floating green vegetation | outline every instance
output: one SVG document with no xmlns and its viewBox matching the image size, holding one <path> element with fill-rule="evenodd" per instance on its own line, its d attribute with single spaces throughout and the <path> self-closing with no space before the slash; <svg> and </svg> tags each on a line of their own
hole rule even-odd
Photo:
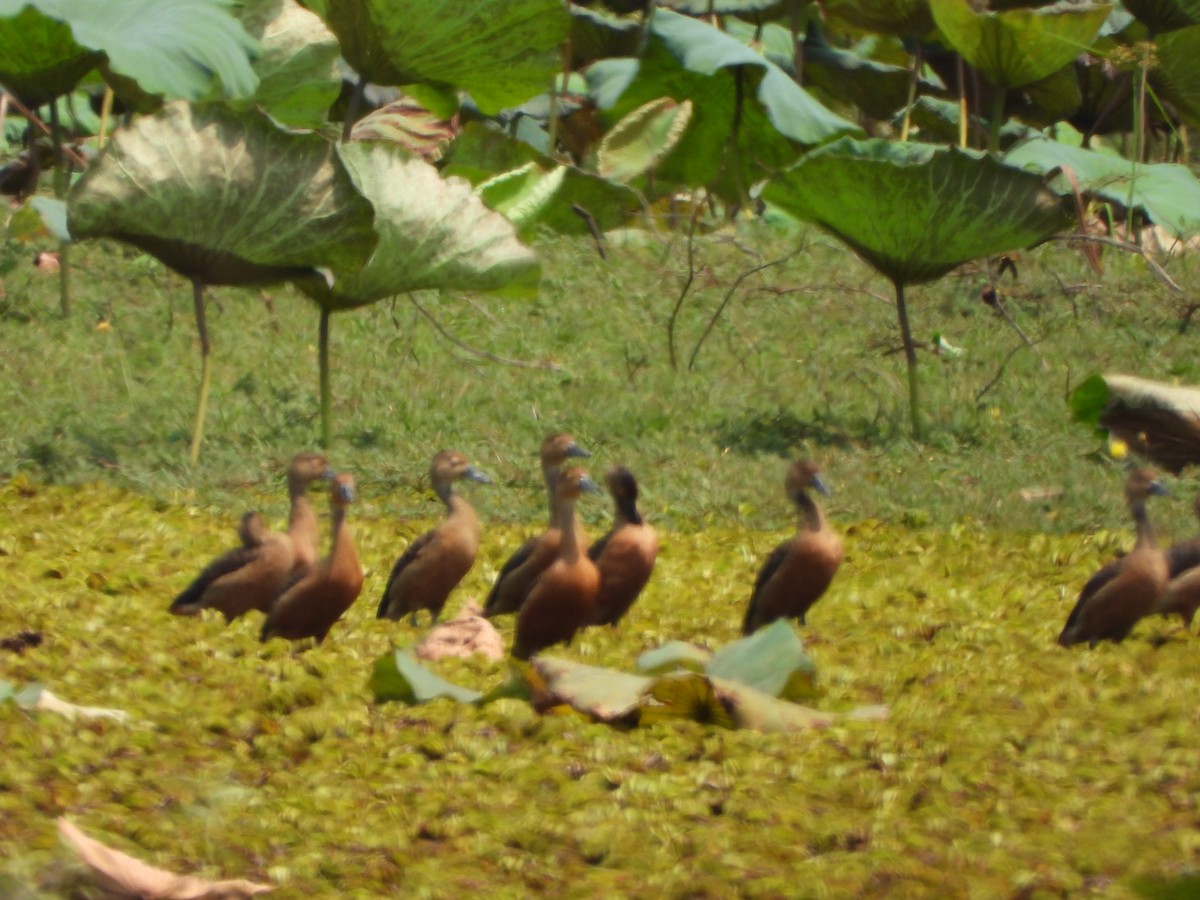
<svg viewBox="0 0 1200 900">
<path fill-rule="evenodd" d="M 1200 842 L 1195 806 L 1200 787 L 1193 638 L 1174 621 L 1146 620 L 1124 644 L 1067 652 L 1053 642 L 1081 580 L 1131 539 L 1121 531 L 1084 537 L 989 531 L 970 523 L 939 529 L 843 522 L 847 562 L 801 634 L 818 672 L 823 712 L 887 704 L 887 721 L 836 720 L 799 734 L 772 734 L 671 719 L 624 731 L 571 712 L 540 715 L 523 699 L 473 706 L 443 699 L 416 706 L 374 703 L 366 683 L 380 655 L 419 640 L 421 630 L 374 618 L 370 601 L 357 604 L 321 647 L 296 654 L 281 641 L 262 646 L 250 619 L 225 627 L 217 615 L 182 621 L 166 612 L 170 598 L 232 535 L 235 514 L 180 498 L 159 501 L 107 487 L 46 488 L 17 481 L 0 487 L 0 636 L 39 632 L 43 643 L 0 652 L 0 671 L 11 684 L 40 683 L 68 702 L 124 711 L 128 720 L 76 719 L 0 702 L 0 855 L 14 880 L 55 896 L 39 879 L 71 856 L 57 841 L 55 820 L 62 815 L 108 845 L 172 872 L 274 883 L 287 895 L 340 896 L 566 893 L 724 896 L 734 887 L 752 896 L 1128 894 L 1190 874 Z M 712 650 L 734 642 L 758 558 L 781 534 L 715 526 L 697 533 L 665 532 L 656 576 L 620 628 L 589 629 L 554 657 L 572 666 L 630 668 L 639 654 L 677 638 Z M 361 516 L 354 525 L 371 592 L 380 587 L 397 542 L 393 522 Z M 452 608 L 483 593 L 518 532 L 494 527 Z M 438 677 L 479 692 L 503 680 L 509 663 L 475 659 L 429 664 Z M 711 665 L 703 653 L 691 653 L 692 666 Z"/>
</svg>

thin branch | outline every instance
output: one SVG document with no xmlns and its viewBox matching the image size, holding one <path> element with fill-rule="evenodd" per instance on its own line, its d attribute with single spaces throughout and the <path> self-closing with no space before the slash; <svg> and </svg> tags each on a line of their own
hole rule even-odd
<svg viewBox="0 0 1200 900">
<path fill-rule="evenodd" d="M 997 371 L 991 380 L 986 383 L 975 395 L 975 402 L 979 403 L 982 399 L 1001 379 L 1009 362 L 1021 350 L 1027 348 L 1031 349 L 1037 344 L 1042 342 L 1045 338 L 1040 338 L 1031 343 L 1022 335 L 1023 343 L 1012 348 L 1002 361 Z"/>
<path fill-rule="evenodd" d="M 745 271 L 738 276 L 727 291 L 721 303 L 709 321 L 694 348 L 688 362 L 688 370 L 693 371 L 699 351 L 727 307 L 736 291 L 745 279 L 775 265 L 785 262 L 805 250 L 806 246 L 802 243 L 797 249 L 781 258 L 761 264 Z"/>
<path fill-rule="evenodd" d="M 675 348 L 675 326 L 680 311 L 697 273 L 694 263 L 694 239 L 699 217 L 703 210 L 703 205 L 698 203 L 694 209 L 688 233 L 687 246 L 687 254 L 688 274 L 668 321 L 667 325 L 669 361 L 673 371 L 679 370 Z"/>
<path fill-rule="evenodd" d="M 1070 242 L 1091 242 L 1113 247 L 1141 256 L 1151 271 L 1174 293 L 1182 295 L 1186 292 L 1173 280 L 1161 265 L 1154 260 L 1152 256 L 1144 247 L 1125 241 L 1097 235 L 1071 234 L 1053 236 L 1051 240 Z"/>
<path fill-rule="evenodd" d="M 546 370 L 554 372 L 565 372 L 564 368 L 553 362 L 533 362 L 502 357 L 487 351 L 472 347 L 454 336 L 445 329 L 438 320 L 419 303 L 415 297 L 410 294 L 409 299 L 418 312 L 429 321 L 441 336 L 460 349 L 475 356 L 500 364 L 520 368 L 524 368 Z"/>
<path fill-rule="evenodd" d="M 28 121 L 35 128 L 47 136 L 53 136 L 53 129 L 9 92 L 5 96 L 9 105 Z M 62 152 L 66 155 L 82 170 L 87 169 L 88 165 L 86 159 L 73 149 L 64 145 Z"/>
</svg>

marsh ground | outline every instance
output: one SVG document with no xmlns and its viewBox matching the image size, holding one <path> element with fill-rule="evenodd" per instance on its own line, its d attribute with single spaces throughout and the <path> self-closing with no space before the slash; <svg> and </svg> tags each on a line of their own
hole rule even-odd
<svg viewBox="0 0 1200 900">
<path fill-rule="evenodd" d="M 0 474 L 0 637 L 29 626 L 45 634 L 42 647 L 0 657 L 0 678 L 43 683 L 71 701 L 128 710 L 132 724 L 80 724 L 0 705 L 0 852 L 7 872 L 33 884 L 64 854 L 53 832 L 56 815 L 166 867 L 277 882 L 283 895 L 622 894 L 647 896 L 1128 895 L 1150 880 L 1192 872 L 1200 846 L 1193 638 L 1172 621 L 1146 622 L 1123 645 L 1070 653 L 1053 642 L 1076 588 L 1091 570 L 1129 540 L 1118 497 L 1122 475 L 1097 438 L 1068 420 L 1065 393 L 1095 370 L 1199 382 L 1193 334 L 1179 331 L 1184 306 L 1134 260 L 1109 257 L 1102 277 L 1057 245 L 1025 254 L 1001 293 L 1032 348 L 978 296 L 987 274 L 971 268 L 909 293 L 916 335 L 964 349 L 958 358 L 922 353 L 928 439 L 908 439 L 902 360 L 886 286 L 831 241 L 810 233 L 804 253 L 742 281 L 690 363 L 707 325 L 745 270 L 791 252 L 797 239 L 749 227 L 704 238 L 674 329 L 677 368 L 670 366 L 668 323 L 688 272 L 680 243 L 614 246 L 606 263 L 586 243 L 547 242 L 545 287 L 536 301 L 417 297 L 334 318 L 335 465 L 356 472 L 362 499 L 352 520 L 368 574 L 364 597 L 321 649 L 293 657 L 281 642 L 260 648 L 254 622 L 177 621 L 164 608 L 199 565 L 228 544 L 237 515 L 250 504 L 282 516 L 281 465 L 316 438 L 315 312 L 288 291 L 216 291 L 210 318 L 216 365 L 206 441 L 199 466 L 185 464 L 198 367 L 188 288 L 151 262 L 114 246 L 79 248 L 74 318 L 55 317 L 55 283 L 24 266 L 6 277 L 0 308 Z M 593 468 L 624 461 L 642 478 L 645 508 L 664 536 L 660 567 L 643 600 L 620 630 L 587 633 L 565 656 L 627 668 L 640 651 L 674 637 L 717 645 L 733 639 L 758 560 L 791 526 L 780 485 L 786 458 L 816 455 L 835 489 L 827 510 L 847 539 L 847 564 L 803 632 L 824 686 L 823 709 L 886 702 L 892 718 L 791 736 L 716 731 L 687 723 L 622 732 L 567 716 L 538 717 L 517 701 L 473 707 L 371 705 L 365 679 L 380 653 L 417 638 L 420 629 L 373 620 L 373 603 L 393 558 L 437 513 L 423 473 L 439 448 L 462 448 L 498 483 L 467 489 L 487 526 L 481 559 L 450 607 L 483 593 L 504 558 L 544 515 L 534 456 L 543 433 L 566 428 L 594 452 Z M 1191 535 L 1194 479 L 1179 479 L 1153 514 L 1167 534 Z M 444 663 L 444 676 L 480 688 L 501 679 L 502 664 Z M 605 527 L 608 505 L 598 500 L 581 510 L 592 533 Z M 1186 289 L 1195 284 L 1195 261 L 1168 266 Z M 503 365 L 460 347 L 556 368 Z"/>
</svg>

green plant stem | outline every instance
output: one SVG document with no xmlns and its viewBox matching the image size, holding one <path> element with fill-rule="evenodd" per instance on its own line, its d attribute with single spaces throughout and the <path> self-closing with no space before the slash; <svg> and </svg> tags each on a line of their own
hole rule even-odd
<svg viewBox="0 0 1200 900">
<path fill-rule="evenodd" d="M 1138 166 L 1144 159 L 1145 125 L 1146 73 L 1147 69 L 1146 60 L 1142 59 L 1134 72 L 1135 84 L 1135 94 L 1133 108 L 1134 151 L 1132 155 L 1131 172 L 1126 208 L 1125 236 L 1127 241 L 1135 243 L 1136 237 L 1133 225 L 1134 221 L 1134 195 Z"/>
<path fill-rule="evenodd" d="M 912 336 L 907 314 L 903 282 L 897 281 L 894 285 L 897 312 L 908 372 L 909 406 L 912 436 L 916 440 L 920 440 L 923 435 L 919 403 L 919 390 L 916 348 Z"/>
<path fill-rule="evenodd" d="M 193 295 L 195 314 L 200 341 L 202 367 L 198 401 L 189 454 L 189 462 L 194 466 L 198 461 L 199 451 L 203 436 L 211 374 L 211 350 L 206 326 L 205 305 L 202 283 L 197 279 L 193 279 Z"/>
<path fill-rule="evenodd" d="M 903 116 L 900 140 L 907 142 L 911 125 L 911 113 L 916 97 L 920 71 L 923 64 L 922 57 L 922 46 L 918 38 L 909 80 L 907 98 Z"/>
<path fill-rule="evenodd" d="M 326 307 L 322 307 L 320 312 L 319 329 L 319 374 L 321 433 L 320 444 L 322 449 L 328 451 L 332 445 L 331 394 L 329 359 L 330 325 L 331 311 Z"/>
<path fill-rule="evenodd" d="M 60 201 L 65 199 L 69 185 L 69 175 L 66 164 L 57 98 L 51 101 L 50 113 L 54 160 L 54 175 L 53 180 L 55 195 Z M 59 241 L 59 261 L 60 314 L 64 318 L 68 318 L 71 312 L 69 255 L 66 242 Z"/>
<path fill-rule="evenodd" d="M 1001 147 L 1001 131 L 1004 121 L 1004 111 L 1007 92 L 1006 88 L 996 87 L 996 92 L 993 97 L 989 126 L 989 151 L 999 155 Z"/>
</svg>

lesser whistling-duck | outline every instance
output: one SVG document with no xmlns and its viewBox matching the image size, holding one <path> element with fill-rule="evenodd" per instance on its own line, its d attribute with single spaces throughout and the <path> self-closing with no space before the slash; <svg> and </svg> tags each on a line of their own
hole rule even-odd
<svg viewBox="0 0 1200 900">
<path fill-rule="evenodd" d="M 1155 612 L 1155 606 L 1168 582 L 1169 574 L 1165 554 L 1158 548 L 1153 529 L 1146 511 L 1146 500 L 1153 495 L 1162 495 L 1168 493 L 1151 469 L 1135 469 L 1127 478 L 1125 489 L 1126 503 L 1135 521 L 1137 540 L 1133 550 L 1120 561 L 1114 576 L 1077 604 L 1059 636 L 1058 643 L 1063 646 L 1087 642 L 1093 647 L 1101 640 L 1122 641 L 1141 617 Z"/>
<path fill-rule="evenodd" d="M 1154 613 L 1164 615 L 1179 615 L 1184 621 L 1185 627 L 1189 627 L 1196 611 L 1200 608 L 1200 571 L 1191 572 L 1200 566 L 1200 535 L 1173 543 L 1165 552 L 1168 568 L 1169 584 L 1157 602 Z M 1107 563 L 1085 582 L 1068 617 L 1065 628 L 1073 625 L 1084 605 L 1100 588 L 1117 576 L 1123 562 L 1122 556 Z M 1200 519 L 1200 494 L 1196 495 L 1193 505 L 1194 514 Z"/>
<path fill-rule="evenodd" d="M 615 507 L 613 527 L 588 549 L 588 555 L 597 565 L 602 579 L 592 624 L 616 625 L 628 611 L 650 578 L 656 561 L 658 544 L 656 532 L 642 517 L 637 507 L 638 485 L 633 473 L 623 465 L 609 469 L 605 476 L 606 485 L 614 500 Z"/>
<path fill-rule="evenodd" d="M 434 490 L 446 507 L 446 517 L 436 528 L 426 532 L 412 542 L 394 565 L 378 607 L 377 618 L 397 619 L 409 612 L 415 625 L 418 610 L 428 609 L 436 623 L 449 595 L 471 568 L 477 555 L 480 539 L 480 524 L 477 516 L 468 502 L 453 492 L 453 483 L 460 479 L 490 484 L 490 478 L 472 466 L 464 454 L 453 451 L 442 451 L 432 459 L 430 476 Z"/>
<path fill-rule="evenodd" d="M 242 546 L 224 553 L 208 565 L 171 603 L 170 612 L 179 615 L 195 615 L 205 608 L 218 609 L 229 623 L 252 609 L 267 609 L 289 579 L 294 563 L 294 551 L 292 542 L 287 535 L 269 531 L 260 512 L 248 512 L 239 521 L 238 532 Z"/>
<path fill-rule="evenodd" d="M 526 541 L 503 565 L 485 602 L 484 615 L 488 617 L 518 612 L 537 579 L 553 562 L 557 556 L 560 534 L 555 524 L 555 479 L 568 458 L 588 458 L 590 454 L 578 445 L 568 433 L 550 434 L 543 442 L 540 453 L 541 466 L 549 500 L 550 522 L 548 530 L 542 534 Z"/>
<path fill-rule="evenodd" d="M 843 558 L 842 541 L 828 524 L 819 506 L 807 492 L 810 488 L 828 496 L 829 490 L 820 477 L 818 466 L 810 460 L 800 460 L 791 465 L 785 479 L 786 494 L 800 512 L 797 533 L 791 540 L 780 545 L 768 556 L 759 571 L 743 622 L 743 633 L 749 635 L 759 628 L 784 617 L 796 618 L 804 625 L 808 610 L 827 590 Z"/>
<path fill-rule="evenodd" d="M 332 479 L 333 473 L 324 455 L 317 453 L 300 453 L 295 456 L 289 466 L 287 474 L 290 509 L 287 533 L 294 545 L 296 571 L 303 573 L 313 566 L 319 557 L 319 534 L 317 516 L 307 498 L 309 487 L 315 481 Z"/>
<path fill-rule="evenodd" d="M 355 500 L 353 476 L 343 473 L 334 476 L 330 492 L 332 540 L 330 554 L 284 592 L 272 605 L 261 630 L 260 639 L 265 641 L 275 636 L 297 641 L 312 636 L 320 645 L 332 626 L 357 599 L 363 584 L 363 572 L 349 527 L 345 521 L 348 507 Z"/>
<path fill-rule="evenodd" d="M 598 487 L 582 469 L 569 469 L 559 473 L 555 487 L 555 523 L 561 535 L 555 560 L 539 577 L 518 613 L 512 655 L 523 661 L 553 644 L 570 642 L 578 630 L 586 625 L 594 615 L 596 598 L 600 584 L 599 570 L 587 555 L 587 541 L 574 509 L 581 492 L 600 492 Z"/>
</svg>

